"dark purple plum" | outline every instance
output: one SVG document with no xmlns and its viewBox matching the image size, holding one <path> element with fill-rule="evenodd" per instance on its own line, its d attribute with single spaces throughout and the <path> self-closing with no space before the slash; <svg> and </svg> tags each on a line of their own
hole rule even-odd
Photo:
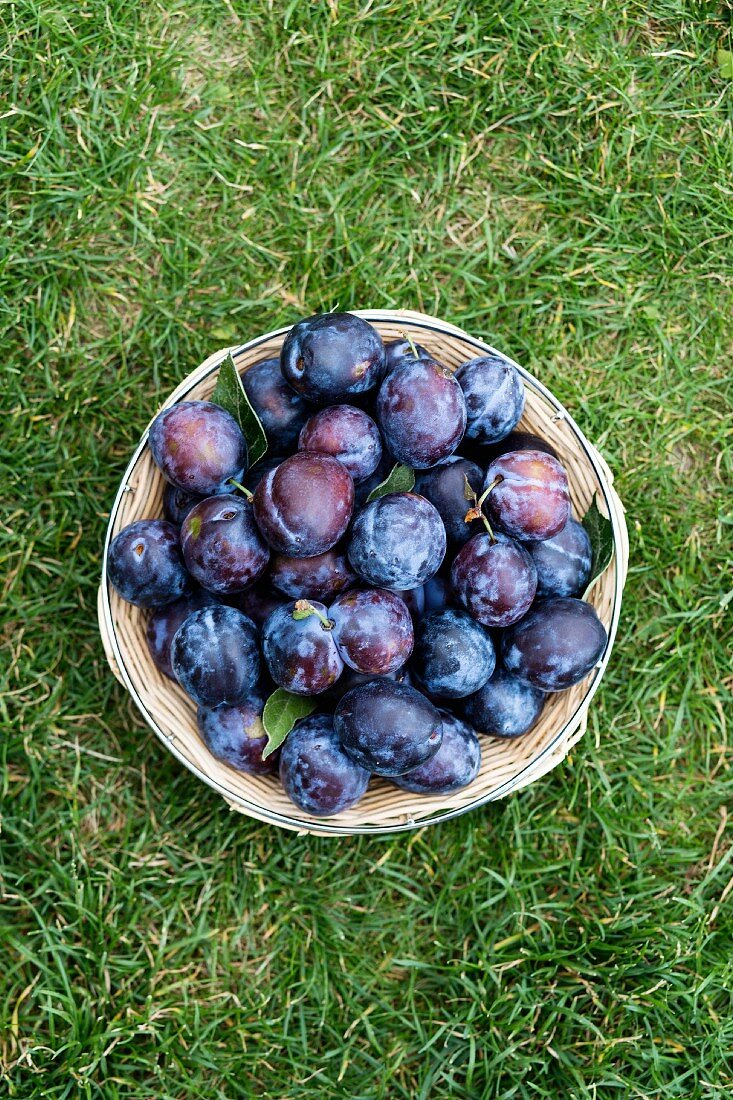
<svg viewBox="0 0 733 1100">
<path fill-rule="evenodd" d="M 403 790 L 418 794 L 445 794 L 465 788 L 477 777 L 481 764 L 481 749 L 479 740 L 474 730 L 463 720 L 441 709 L 443 735 L 441 744 L 436 754 L 420 766 L 402 775 L 393 777 L 392 782 Z"/>
<path fill-rule="evenodd" d="M 570 517 L 563 529 L 555 537 L 542 542 L 527 543 L 527 548 L 535 563 L 538 575 L 538 596 L 577 596 L 586 588 L 590 578 L 592 562 L 592 550 L 589 536 L 583 525 Z"/>
<path fill-rule="evenodd" d="M 397 595 L 384 589 L 349 591 L 337 597 L 328 609 L 328 617 L 334 623 L 333 636 L 344 663 L 358 672 L 373 675 L 385 675 L 398 669 L 407 661 L 413 649 L 413 625 L 408 609 Z"/>
<path fill-rule="evenodd" d="M 240 497 L 210 497 L 195 506 L 186 518 L 181 529 L 181 542 L 185 563 L 191 574 L 203 588 L 219 595 L 227 595 L 243 591 L 264 573 L 270 558 L 269 548 L 263 539 L 255 522 L 251 502 Z"/>
<path fill-rule="evenodd" d="M 287 601 L 277 592 L 271 591 L 266 578 L 257 582 L 243 592 L 235 594 L 227 598 L 227 602 L 244 613 L 254 622 L 257 627 L 261 628 L 268 617 L 276 608 L 284 605 Z"/>
<path fill-rule="evenodd" d="M 385 357 L 385 375 L 393 370 L 405 359 L 415 360 L 413 348 L 407 339 L 403 338 L 388 342 L 384 345 Z M 428 359 L 432 358 L 428 350 L 418 343 L 414 343 L 414 349 L 417 353 L 417 359 Z"/>
<path fill-rule="evenodd" d="M 315 816 L 331 816 L 354 806 L 366 792 L 370 773 L 351 759 L 344 751 L 335 732 L 332 716 L 323 714 L 314 714 L 296 723 L 282 747 L 279 770 L 281 783 L 287 795 L 300 810 Z"/>
<path fill-rule="evenodd" d="M 515 676 L 547 692 L 561 691 L 581 681 L 599 661 L 607 645 L 607 634 L 594 609 L 590 604 L 571 597 L 552 597 L 538 602 L 524 619 L 506 632 L 502 639 L 502 657 L 507 670 Z"/>
<path fill-rule="evenodd" d="M 301 430 L 298 443 L 298 450 L 330 454 L 343 464 L 356 484 L 370 477 L 379 466 L 382 455 L 382 444 L 378 428 L 370 416 L 362 410 L 346 404 L 325 407 L 310 417 Z"/>
<path fill-rule="evenodd" d="M 414 623 L 419 621 L 425 613 L 426 608 L 425 585 L 422 585 L 416 588 L 408 590 L 395 590 L 395 594 L 400 597 L 405 604 Z"/>
<path fill-rule="evenodd" d="M 334 726 L 344 748 L 350 757 L 362 766 L 379 775 L 388 776 L 400 775 L 424 763 L 438 751 L 442 737 L 442 721 L 439 711 L 421 693 L 405 683 L 379 678 L 354 688 L 343 696 L 334 713 Z"/>
<path fill-rule="evenodd" d="M 513 540 L 499 533 L 494 536 L 484 533 L 475 536 L 461 548 L 453 563 L 451 573 L 451 587 L 461 605 L 482 625 L 492 627 L 506 627 L 520 619 L 529 609 L 535 596 L 537 584 L 537 574 L 533 561 L 526 549 Z"/>
<path fill-rule="evenodd" d="M 178 528 L 166 519 L 137 520 L 125 528 L 110 543 L 107 559 L 107 573 L 112 585 L 125 600 L 137 606 L 147 608 L 162 606 L 177 600 L 192 589 L 191 579 L 185 567 L 181 550 Z"/>
<path fill-rule="evenodd" d="M 442 611 L 453 605 L 454 601 L 448 582 L 441 575 L 436 575 L 428 580 L 423 587 L 424 605 L 424 613 Z"/>
<path fill-rule="evenodd" d="M 345 555 L 334 548 L 322 554 L 308 558 L 296 558 L 283 555 L 273 555 L 269 573 L 271 584 L 280 592 L 293 599 L 305 599 L 330 600 L 356 583 L 356 577 L 350 567 Z"/>
<path fill-rule="evenodd" d="M 418 686 L 422 687 L 432 696 L 448 699 L 457 699 L 473 694 L 487 681 L 494 671 L 496 660 L 494 645 L 488 631 L 463 611 L 449 609 L 428 614 L 416 627 L 414 649 L 410 668 Z"/>
<path fill-rule="evenodd" d="M 490 444 L 500 441 L 514 429 L 521 418 L 524 408 L 524 389 L 521 377 L 516 369 L 509 361 L 498 355 L 490 354 L 472 359 L 457 369 L 456 377 L 464 393 L 467 411 L 466 437 L 480 444 Z"/>
<path fill-rule="evenodd" d="M 183 689 L 199 705 L 209 707 L 241 704 L 251 695 L 260 677 L 260 658 L 257 642 L 257 629 L 248 617 L 236 609 L 228 606 L 219 605 L 194 612 L 183 623 L 174 636 L 171 649 L 171 663 L 176 678 Z"/>
<path fill-rule="evenodd" d="M 484 733 L 506 738 L 514 738 L 522 735 L 534 727 L 543 709 L 546 696 L 545 692 L 511 675 L 502 665 L 498 665 L 493 675 L 483 687 L 464 701 L 464 713 L 474 727 Z"/>
<path fill-rule="evenodd" d="M 147 622 L 146 633 L 148 648 L 154 663 L 161 673 L 171 679 L 176 680 L 171 663 L 171 645 L 176 632 L 188 616 L 194 612 L 219 603 L 214 596 L 206 592 L 196 591 L 162 607 L 153 609 Z"/>
<path fill-rule="evenodd" d="M 243 434 L 234 418 L 220 406 L 206 401 L 179 402 L 179 403 L 162 411 L 156 418 L 150 428 L 148 441 L 154 459 L 166 479 L 177 487 L 191 493 L 207 496 L 230 492 L 230 479 L 241 481 L 247 466 L 247 445 Z"/>
<path fill-rule="evenodd" d="M 290 385 L 308 400 L 316 404 L 329 404 L 372 389 L 379 382 L 384 366 L 384 348 L 379 334 L 367 321 L 353 314 L 336 312 L 312 316 L 294 325 L 284 341 L 280 358 L 282 374 Z"/>
<path fill-rule="evenodd" d="M 445 555 L 446 541 L 445 529 L 439 514 L 432 504 L 419 494 L 406 492 L 385 495 L 366 505 L 357 514 L 353 523 L 348 550 L 349 561 L 357 574 L 372 585 L 397 590 L 416 589 L 437 572 Z"/>
<path fill-rule="evenodd" d="M 262 478 L 254 494 L 253 503 L 255 519 L 265 539 L 276 552 L 293 557 L 312 557 L 322 554 L 336 544 L 346 531 L 353 511 L 354 495 L 353 481 L 344 466 L 332 456 L 309 452 L 300 452 L 291 456 Z"/>
<path fill-rule="evenodd" d="M 180 526 L 193 507 L 206 498 L 198 494 L 192 494 L 178 488 L 170 483 L 166 482 L 163 491 L 163 509 L 164 517 L 175 525 Z"/>
<path fill-rule="evenodd" d="M 485 510 L 492 524 L 511 537 L 525 541 L 544 541 L 559 533 L 565 525 L 570 515 L 570 501 L 566 471 L 558 461 L 545 452 L 527 450 L 511 452 L 494 460 L 488 467 L 484 489 L 494 485 L 486 499 Z"/>
<path fill-rule="evenodd" d="M 438 511 L 444 524 L 448 541 L 457 546 L 463 545 L 468 539 L 482 530 L 481 520 L 466 522 L 465 517 L 471 505 L 466 496 L 466 479 L 476 495 L 480 495 L 484 476 L 480 467 L 469 459 L 452 456 L 443 463 L 428 470 L 420 472 L 416 475 L 415 490 L 431 502 Z"/>
<path fill-rule="evenodd" d="M 484 465 L 488 465 L 494 459 L 514 451 L 534 450 L 549 454 L 554 458 L 558 458 L 557 453 L 550 443 L 538 435 L 529 432 L 519 431 L 512 431 L 499 442 L 479 449 L 481 457 L 478 461 Z"/>
<path fill-rule="evenodd" d="M 333 627 L 327 617 L 327 609 L 323 604 L 313 601 L 292 601 L 274 610 L 265 622 L 262 632 L 263 655 L 270 674 L 277 685 L 293 693 L 303 695 L 316 695 L 326 690 L 334 684 L 343 670 L 343 663 L 333 636 Z"/>
<path fill-rule="evenodd" d="M 397 461 L 417 469 L 424 469 L 434 465 L 454 452 L 462 439 L 466 424 L 466 410 L 463 391 L 450 370 L 433 360 L 404 359 L 386 376 L 379 390 L 377 401 L 377 418 L 387 449 Z"/>
<path fill-rule="evenodd" d="M 213 709 L 204 707 L 198 707 L 197 720 L 199 732 L 209 751 L 219 760 L 237 770 L 255 776 L 273 775 L 277 773 L 279 754 L 276 750 L 263 761 L 262 755 L 268 740 L 261 718 L 265 701 L 255 689 L 246 701 L 235 706 L 221 706 Z"/>
<path fill-rule="evenodd" d="M 286 456 L 272 456 L 259 461 L 249 469 L 242 484 L 250 493 L 254 493 L 259 483 L 265 475 L 276 469 L 284 460 Z"/>
<path fill-rule="evenodd" d="M 319 696 L 319 704 L 323 703 L 324 707 L 334 708 L 344 695 L 353 688 L 368 682 L 376 678 L 382 678 L 397 681 L 405 681 L 407 670 L 405 666 L 381 677 L 360 673 L 346 666 L 342 674 L 333 686 Z"/>
<path fill-rule="evenodd" d="M 261 361 L 241 372 L 242 383 L 252 406 L 257 414 L 265 432 L 270 450 L 277 452 L 290 453 L 296 448 L 299 432 L 312 410 L 302 396 L 289 385 L 281 372 L 279 358 L 270 358 Z"/>
</svg>

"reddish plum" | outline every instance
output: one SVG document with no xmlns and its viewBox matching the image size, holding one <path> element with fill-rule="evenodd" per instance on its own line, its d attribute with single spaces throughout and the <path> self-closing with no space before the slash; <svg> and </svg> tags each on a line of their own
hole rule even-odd
<svg viewBox="0 0 733 1100">
<path fill-rule="evenodd" d="M 270 557 L 269 549 L 263 539 L 255 522 L 250 501 L 237 497 L 210 497 L 195 506 L 186 518 L 181 529 L 181 542 L 185 561 L 191 575 L 207 590 L 220 595 L 225 595 L 243 591 L 264 573 Z"/>
<path fill-rule="evenodd" d="M 316 412 L 304 425 L 299 435 L 298 450 L 330 454 L 345 466 L 355 483 L 359 483 L 370 477 L 378 468 L 382 455 L 382 445 L 378 429 L 372 418 L 360 409 L 345 404 L 326 407 Z"/>
<path fill-rule="evenodd" d="M 463 391 L 450 370 L 433 360 L 404 359 L 384 379 L 377 396 L 377 419 L 388 450 L 397 461 L 417 469 L 424 469 L 434 465 L 454 452 L 462 439 L 466 424 L 466 409 Z"/>
<path fill-rule="evenodd" d="M 149 445 L 154 459 L 166 479 L 180 489 L 205 496 L 229 492 L 231 478 L 240 482 L 247 467 L 247 445 L 243 434 L 234 418 L 221 407 L 205 400 L 179 403 L 162 411 L 155 419 L 149 430 Z"/>
<path fill-rule="evenodd" d="M 492 524 L 511 537 L 525 541 L 544 541 L 559 533 L 567 522 L 570 512 L 570 502 L 566 471 L 556 459 L 544 452 L 527 450 L 511 452 L 494 460 L 488 468 L 485 481 L 485 491 L 491 487 L 486 500 L 485 509 Z"/>
<path fill-rule="evenodd" d="M 454 560 L 451 572 L 451 586 L 458 600 L 474 619 L 488 627 L 506 627 L 520 619 L 529 609 L 536 593 L 537 575 L 533 561 L 526 549 L 511 539 L 499 533 L 494 536 L 484 533 L 475 536 L 464 545 Z"/>
<path fill-rule="evenodd" d="M 300 452 L 293 455 L 263 477 L 255 491 L 253 502 L 255 519 L 265 539 L 275 551 L 293 557 L 312 557 L 322 554 L 336 544 L 346 531 L 353 511 L 354 495 L 353 481 L 344 466 L 332 456 L 309 452 Z"/>
<path fill-rule="evenodd" d="M 329 606 L 328 617 L 334 623 L 333 636 L 343 661 L 353 669 L 364 674 L 385 675 L 400 668 L 409 657 L 413 647 L 413 627 L 409 612 L 403 601 L 395 594 L 383 589 L 349 591 L 340 596 Z"/>
<path fill-rule="evenodd" d="M 295 558 L 284 555 L 273 555 L 269 573 L 271 584 L 280 592 L 293 599 L 306 599 L 329 600 L 351 587 L 356 581 L 356 577 L 350 567 L 344 554 L 334 548 L 319 555 L 308 558 Z"/>
</svg>

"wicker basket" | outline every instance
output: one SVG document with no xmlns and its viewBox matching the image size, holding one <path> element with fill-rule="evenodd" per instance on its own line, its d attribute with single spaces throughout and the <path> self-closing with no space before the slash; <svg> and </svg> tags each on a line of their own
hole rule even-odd
<svg viewBox="0 0 733 1100">
<path fill-rule="evenodd" d="M 550 696 L 537 727 L 519 740 L 503 740 L 482 735 L 482 769 L 472 786 L 447 796 L 428 797 L 411 794 L 375 777 L 360 804 L 328 820 L 304 816 L 287 798 L 276 779 L 246 776 L 218 762 L 208 751 L 197 734 L 194 705 L 177 685 L 162 675 L 152 662 L 145 640 L 145 613 L 123 601 L 109 584 L 104 564 L 98 604 L 99 622 L 106 656 L 115 675 L 127 688 L 148 724 L 171 752 L 197 776 L 221 794 L 234 810 L 296 831 L 338 835 L 405 831 L 461 814 L 529 784 L 560 763 L 585 732 L 588 708 L 608 661 L 617 627 L 628 560 L 628 541 L 622 505 L 612 486 L 612 476 L 603 459 L 552 395 L 524 369 L 518 366 L 526 388 L 526 407 L 520 428 L 542 435 L 553 443 L 568 473 L 574 514 L 583 515 L 597 492 L 601 509 L 612 519 L 615 559 L 594 585 L 588 597 L 608 631 L 608 645 L 594 672 L 574 688 Z M 388 340 L 407 332 L 451 368 L 491 348 L 450 324 L 416 312 L 358 311 Z M 161 515 L 163 479 L 152 460 L 145 433 L 127 468 L 110 514 L 104 558 L 111 538 L 132 521 Z M 183 399 L 206 399 L 213 390 L 219 365 L 230 350 L 240 370 L 278 352 L 287 332 L 286 328 L 212 355 L 173 392 L 164 407 Z"/>
</svg>

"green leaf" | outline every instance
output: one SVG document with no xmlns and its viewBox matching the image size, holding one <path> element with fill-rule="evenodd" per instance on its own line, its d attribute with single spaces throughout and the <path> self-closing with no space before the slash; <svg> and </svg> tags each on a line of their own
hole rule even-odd
<svg viewBox="0 0 733 1100">
<path fill-rule="evenodd" d="M 373 489 L 367 498 L 367 503 L 377 499 L 382 496 L 391 493 L 408 492 L 413 489 L 415 482 L 415 474 L 413 469 L 407 466 L 397 464 L 393 468 L 387 478 Z"/>
<path fill-rule="evenodd" d="M 315 699 L 290 693 L 279 687 L 266 701 L 262 718 L 263 725 L 268 736 L 268 740 L 261 757 L 265 759 L 283 743 L 297 721 L 308 716 L 317 708 Z"/>
<path fill-rule="evenodd" d="M 716 59 L 720 74 L 724 78 L 729 79 L 733 79 L 733 51 L 719 49 L 716 54 Z"/>
<path fill-rule="evenodd" d="M 597 504 L 597 499 L 595 497 L 581 523 L 590 537 L 592 556 L 591 575 L 588 583 L 588 587 L 603 573 L 610 563 L 614 552 L 613 531 L 611 521 L 600 513 Z"/>
<path fill-rule="evenodd" d="M 220 367 L 217 382 L 210 401 L 220 406 L 230 413 L 238 422 L 247 442 L 249 464 L 250 468 L 267 453 L 267 438 L 258 416 L 250 403 L 233 359 L 230 353 Z"/>
</svg>

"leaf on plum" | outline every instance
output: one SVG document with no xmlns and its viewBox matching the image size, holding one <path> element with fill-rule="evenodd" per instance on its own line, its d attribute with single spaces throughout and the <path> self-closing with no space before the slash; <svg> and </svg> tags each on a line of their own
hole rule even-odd
<svg viewBox="0 0 733 1100">
<path fill-rule="evenodd" d="M 387 478 L 373 489 L 367 498 L 367 504 L 385 495 L 393 493 L 408 492 L 412 490 L 415 484 L 415 474 L 413 469 L 408 466 L 397 464 L 393 468 Z"/>
<path fill-rule="evenodd" d="M 211 402 L 223 408 L 233 416 L 239 425 L 246 439 L 250 468 L 267 453 L 267 438 L 259 418 L 249 400 L 231 354 L 229 354 L 220 367 L 216 386 L 210 398 Z"/>
<path fill-rule="evenodd" d="M 597 504 L 597 498 L 594 499 L 582 520 L 582 524 L 589 536 L 591 546 L 592 558 L 591 572 L 588 587 L 603 573 L 610 563 L 614 552 L 613 529 L 610 519 L 602 515 Z"/>
<path fill-rule="evenodd" d="M 297 721 L 306 717 L 316 709 L 316 699 L 291 693 L 278 687 L 267 700 L 263 712 L 262 721 L 268 737 L 268 741 L 262 754 L 263 761 L 283 743 Z"/>
</svg>

